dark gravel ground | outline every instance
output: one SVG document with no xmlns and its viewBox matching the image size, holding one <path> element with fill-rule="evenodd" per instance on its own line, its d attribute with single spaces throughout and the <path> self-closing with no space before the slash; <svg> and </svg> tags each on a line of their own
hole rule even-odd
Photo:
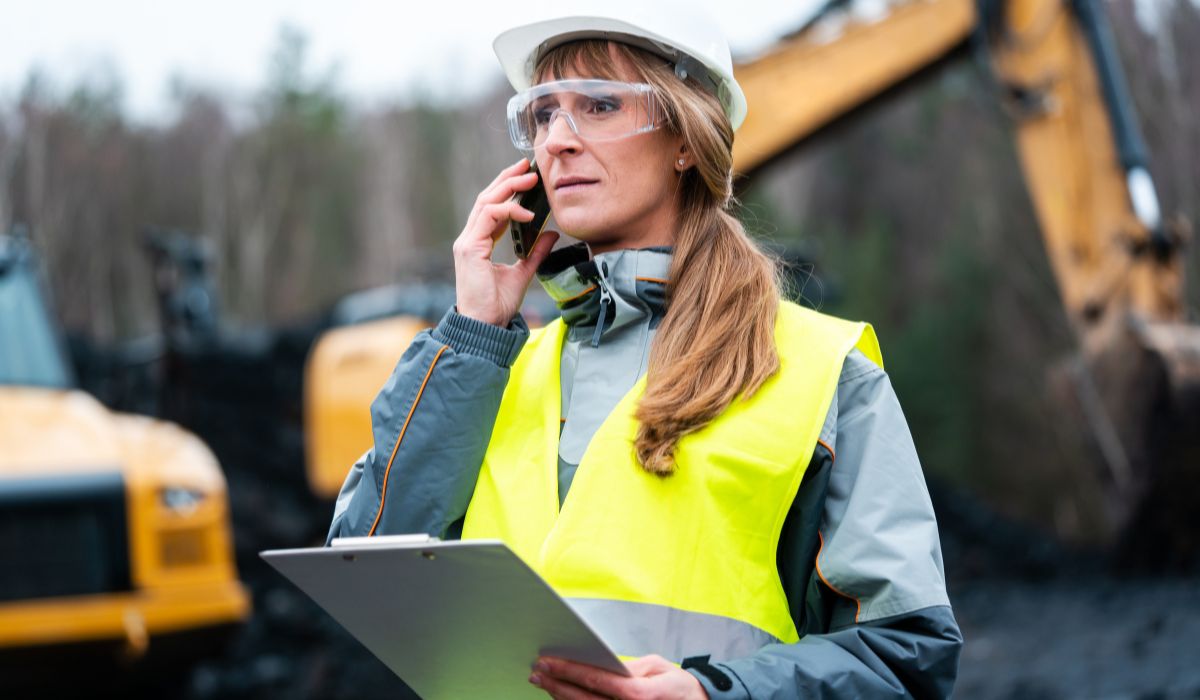
<svg viewBox="0 0 1200 700">
<path fill-rule="evenodd" d="M 1037 529 L 1005 519 L 971 497 L 930 482 L 931 493 L 938 516 L 951 601 L 965 639 L 955 697 L 986 700 L 1160 700 L 1200 697 L 1200 570 L 1178 567 L 1174 573 L 1136 572 L 1122 560 L 1162 560 L 1155 556 L 1122 555 L 1118 560 L 1108 553 L 1068 548 Z"/>
<path fill-rule="evenodd" d="M 1052 700 L 1073 698 L 1102 700 L 1200 698 L 1200 578 L 1125 578 L 1094 576 L 1080 579 L 1036 583 L 1017 581 L 983 581 L 952 590 L 952 602 L 965 639 L 956 696 L 962 698 Z"/>
</svg>

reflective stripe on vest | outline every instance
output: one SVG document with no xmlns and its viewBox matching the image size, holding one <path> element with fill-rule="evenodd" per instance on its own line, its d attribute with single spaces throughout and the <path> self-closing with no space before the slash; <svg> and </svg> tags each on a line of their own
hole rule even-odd
<svg viewBox="0 0 1200 700">
<path fill-rule="evenodd" d="M 679 662 L 692 656 L 711 655 L 714 661 L 746 657 L 763 646 L 781 641 L 768 633 L 745 622 L 725 617 L 681 610 L 661 605 L 601 599 L 567 598 L 567 602 L 606 642 L 623 656 L 634 657 L 656 654 Z"/>
<path fill-rule="evenodd" d="M 565 327 L 559 320 L 534 333 L 513 366 L 464 525 L 463 538 L 501 538 L 565 598 L 585 602 L 577 608 L 621 656 L 655 653 L 678 662 L 687 656 L 710 654 L 714 661 L 742 656 L 772 641 L 795 642 L 798 637 L 777 571 L 776 554 L 781 529 L 814 449 L 846 355 L 855 346 L 881 365 L 877 342 L 869 325 L 845 321 L 781 302 L 774 331 L 781 369 L 750 398 L 735 400 L 717 419 L 677 443 L 675 473 L 665 479 L 645 472 L 632 449 L 638 425 L 634 415 L 645 386 L 643 377 L 600 425 L 583 456 L 560 513 L 558 496 L 559 362 Z"/>
</svg>

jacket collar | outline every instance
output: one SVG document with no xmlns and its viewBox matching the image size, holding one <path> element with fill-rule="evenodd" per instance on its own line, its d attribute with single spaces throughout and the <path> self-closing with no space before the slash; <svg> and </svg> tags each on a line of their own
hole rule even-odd
<svg viewBox="0 0 1200 700">
<path fill-rule="evenodd" d="M 581 243 L 554 251 L 537 270 L 538 280 L 558 307 L 572 339 L 580 339 L 590 333 L 592 346 L 598 346 L 602 337 L 618 333 L 632 325 L 645 323 L 654 328 L 666 312 L 666 285 L 672 250 L 668 247 L 616 250 L 590 257 L 586 245 Z M 605 321 L 596 324 L 601 316 Z"/>
</svg>

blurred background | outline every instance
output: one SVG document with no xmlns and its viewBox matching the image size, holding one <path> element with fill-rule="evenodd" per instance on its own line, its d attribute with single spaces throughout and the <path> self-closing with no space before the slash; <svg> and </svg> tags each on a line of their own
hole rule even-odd
<svg viewBox="0 0 1200 700">
<path fill-rule="evenodd" d="M 117 693 L 147 697 L 276 698 L 407 697 L 403 683 L 256 556 L 259 550 L 322 543 L 344 471 L 369 444 L 367 406 L 410 338 L 454 303 L 450 249 L 479 190 L 516 157 L 503 122 L 509 89 L 490 52 L 490 39 L 520 11 L 485 3 L 421 8 L 379 3 L 210 3 L 182 10 L 142 1 L 6 6 L 0 34 L 0 549 L 0 677 L 19 697 Z M 1198 256 L 1190 241 L 1200 205 L 1200 76 L 1200 5 L 1193 0 L 955 0 L 703 3 L 728 29 L 752 112 L 737 139 L 741 218 L 753 235 L 787 262 L 793 297 L 826 312 L 875 324 L 938 511 L 950 592 L 966 638 L 958 696 L 976 698 L 1200 698 L 1199 489 L 1200 368 Z M 545 320 L 555 311 L 534 288 L 528 315 Z M 66 660 L 95 672 L 64 676 Z"/>
</svg>

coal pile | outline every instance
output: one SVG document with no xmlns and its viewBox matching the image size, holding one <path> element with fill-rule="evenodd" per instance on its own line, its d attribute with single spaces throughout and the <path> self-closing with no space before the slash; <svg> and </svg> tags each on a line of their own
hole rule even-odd
<svg viewBox="0 0 1200 700">
<path fill-rule="evenodd" d="M 1200 646 L 1200 577 L 1145 578 L 1104 575 L 1078 578 L 1067 576 L 1051 581 L 989 580 L 951 589 L 951 596 L 965 641 L 955 696 L 985 700 L 1134 699 L 1145 700 L 1200 698 L 1200 664 L 1196 663 Z"/>
<path fill-rule="evenodd" d="M 1200 572 L 1186 566 L 1165 574 L 1130 567 L 1128 554 L 1072 548 L 1033 527 L 1003 518 L 971 496 L 932 482 L 929 486 L 938 516 L 950 598 L 965 639 L 955 697 L 985 700 L 1164 700 L 1200 697 L 1200 666 L 1196 662 L 1200 641 Z"/>
</svg>

